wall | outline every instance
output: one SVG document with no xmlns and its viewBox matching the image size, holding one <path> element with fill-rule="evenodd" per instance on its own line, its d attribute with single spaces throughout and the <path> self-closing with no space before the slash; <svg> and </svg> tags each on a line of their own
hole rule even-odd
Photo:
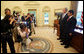
<svg viewBox="0 0 84 54">
<path fill-rule="evenodd" d="M 43 9 L 46 9 L 45 7 L 50 7 L 48 8 L 47 9 L 49 9 L 48 13 L 49 11 L 49 26 L 53 26 L 54 19 L 56 19 L 56 17 L 54 15 L 54 10 L 57 9 L 61 9 L 65 7 L 67 7 L 69 10 L 71 6 L 71 1 L 1 1 L 1 16 L 4 16 L 4 9 L 7 8 L 11 9 L 12 12 L 14 9 L 14 7 L 19 7 L 21 10 L 22 11 L 21 14 L 24 13 L 26 14 L 28 11 L 28 9 L 37 9 L 37 19 L 36 17 L 37 22 L 37 26 L 43 26 L 44 24 L 44 12 L 47 10 L 43 11 Z"/>
</svg>

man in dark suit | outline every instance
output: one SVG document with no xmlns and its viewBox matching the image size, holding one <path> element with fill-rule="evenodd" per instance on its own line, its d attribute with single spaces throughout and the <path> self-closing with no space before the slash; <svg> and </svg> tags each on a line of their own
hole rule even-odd
<svg viewBox="0 0 84 54">
<path fill-rule="evenodd" d="M 14 17 L 13 19 L 11 15 L 11 10 L 7 8 L 5 10 L 5 16 L 3 20 L 1 20 L 1 38 L 2 48 L 2 52 L 5 54 L 7 53 L 7 41 L 10 48 L 11 53 L 15 53 L 15 49 L 13 40 L 12 35 L 11 29 L 15 28 L 14 27 L 13 25 L 15 20 L 14 21 Z"/>
<path fill-rule="evenodd" d="M 65 42 L 64 40 L 65 44 L 64 48 L 68 48 L 70 44 L 74 31 L 74 30 L 76 26 L 76 22 L 77 24 L 76 18 L 74 18 L 73 14 L 74 16 L 74 11 L 73 10 L 69 10 L 68 12 L 68 16 L 69 16 L 66 23 L 64 27 L 66 28 L 64 28 L 64 32 L 65 36 L 64 34 L 65 38 Z"/>
<path fill-rule="evenodd" d="M 35 28 L 36 26 L 36 17 L 35 19 L 34 14 L 32 14 L 33 19 L 34 23 Z"/>
<path fill-rule="evenodd" d="M 32 33 L 31 28 L 31 20 L 30 13 L 28 13 L 25 19 L 27 23 L 27 27 L 30 29 L 30 33 L 29 35 L 30 37 Z"/>
<path fill-rule="evenodd" d="M 23 12 L 23 16 L 21 18 L 22 21 L 25 21 L 25 17 Z"/>
<path fill-rule="evenodd" d="M 65 9 L 64 7 L 63 12 L 60 16 L 59 25 L 60 23 L 60 37 L 57 39 L 62 41 L 59 42 L 63 42 L 63 38 L 64 38 L 63 34 L 65 33 L 63 33 L 65 22 L 66 24 L 66 20 L 68 17 L 67 13 L 68 9 L 66 7 Z"/>
</svg>

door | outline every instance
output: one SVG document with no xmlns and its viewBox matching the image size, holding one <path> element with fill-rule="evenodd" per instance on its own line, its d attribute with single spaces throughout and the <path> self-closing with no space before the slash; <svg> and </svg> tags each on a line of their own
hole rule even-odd
<svg viewBox="0 0 84 54">
<path fill-rule="evenodd" d="M 36 9 L 28 9 L 28 13 L 33 14 L 34 14 L 35 20 L 36 21 Z M 36 24 L 36 23 L 35 21 L 35 26 Z"/>
</svg>

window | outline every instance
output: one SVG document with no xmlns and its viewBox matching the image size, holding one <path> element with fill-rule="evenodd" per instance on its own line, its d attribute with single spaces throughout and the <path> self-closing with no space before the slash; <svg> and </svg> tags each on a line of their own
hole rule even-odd
<svg viewBox="0 0 84 54">
<path fill-rule="evenodd" d="M 81 20 L 81 16 L 83 11 L 83 1 L 78 1 L 77 15 L 76 17 L 77 21 L 77 26 L 82 26 Z"/>
<path fill-rule="evenodd" d="M 44 24 L 49 24 L 49 15 L 46 11 L 46 13 L 44 13 Z"/>
<path fill-rule="evenodd" d="M 5 17 L 1 16 L 1 20 Z"/>
</svg>

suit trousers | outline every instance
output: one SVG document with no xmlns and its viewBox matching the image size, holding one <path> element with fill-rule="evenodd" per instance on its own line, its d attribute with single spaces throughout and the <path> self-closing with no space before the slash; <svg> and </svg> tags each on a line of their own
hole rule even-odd
<svg viewBox="0 0 84 54">
<path fill-rule="evenodd" d="M 64 38 L 63 28 L 61 24 L 60 26 L 60 39 L 63 40 Z"/>
<path fill-rule="evenodd" d="M 15 53 L 14 43 L 13 40 L 12 35 L 1 35 L 1 39 L 2 47 L 2 53 L 7 53 L 7 41 L 8 43 L 8 44 L 10 48 L 11 53 Z"/>
<path fill-rule="evenodd" d="M 64 40 L 64 44 L 68 46 L 69 46 L 73 36 L 74 35 L 70 36 L 69 34 L 65 34 Z"/>
</svg>

